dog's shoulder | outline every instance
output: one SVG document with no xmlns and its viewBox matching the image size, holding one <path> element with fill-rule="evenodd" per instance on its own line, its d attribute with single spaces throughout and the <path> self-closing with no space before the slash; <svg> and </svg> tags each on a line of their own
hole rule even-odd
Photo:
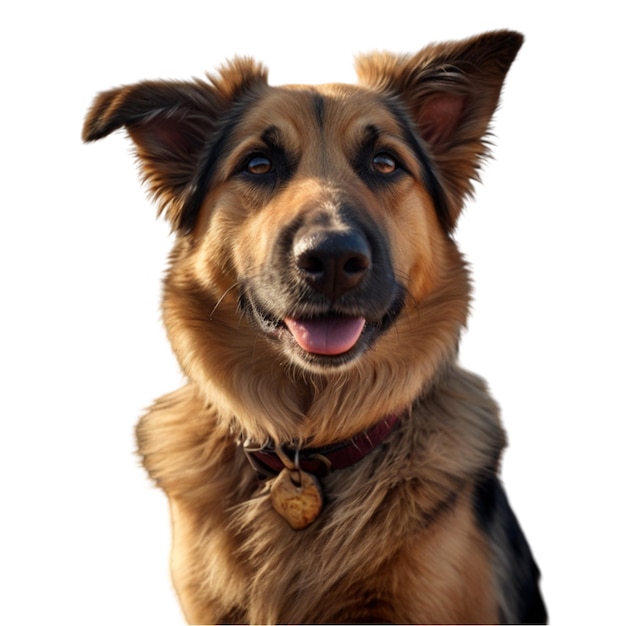
<svg viewBox="0 0 626 626">
<path fill-rule="evenodd" d="M 219 501 L 225 497 L 219 488 L 215 494 L 206 492 L 214 481 L 223 486 L 216 478 L 223 475 L 225 481 L 237 483 L 249 478 L 252 472 L 242 455 L 238 455 L 236 437 L 230 432 L 229 424 L 220 418 L 216 408 L 204 401 L 193 385 L 189 384 L 158 399 L 139 421 L 136 430 L 138 452 L 152 479 L 172 497 L 187 494 L 189 498 L 204 502 L 209 501 Z M 229 493 L 235 493 L 238 489 L 234 485 Z"/>
<path fill-rule="evenodd" d="M 502 484 L 495 474 L 491 474 L 479 481 L 474 489 L 474 509 L 479 525 L 488 538 L 493 556 L 500 600 L 499 607 L 502 623 L 536 624 L 547 624 L 547 613 L 539 587 L 540 573 L 523 532 L 511 507 Z"/>
</svg>

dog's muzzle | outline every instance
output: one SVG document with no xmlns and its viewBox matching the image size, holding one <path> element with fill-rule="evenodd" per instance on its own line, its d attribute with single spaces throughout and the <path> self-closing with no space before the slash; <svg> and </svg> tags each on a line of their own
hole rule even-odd
<svg viewBox="0 0 626 626">
<path fill-rule="evenodd" d="M 269 337 L 280 342 L 284 350 L 301 363 L 325 367 L 343 365 L 357 357 L 374 344 L 379 335 L 391 324 L 402 308 L 404 290 L 395 280 L 386 244 L 381 234 L 373 228 L 344 216 L 341 221 L 320 220 L 293 225 L 278 237 L 272 254 L 264 269 L 256 278 L 246 281 L 242 296 L 242 304 L 250 319 Z"/>
</svg>

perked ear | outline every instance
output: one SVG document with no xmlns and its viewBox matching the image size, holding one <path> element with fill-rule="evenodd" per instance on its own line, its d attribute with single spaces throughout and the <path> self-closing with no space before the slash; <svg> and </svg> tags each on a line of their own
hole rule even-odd
<svg viewBox="0 0 626 626">
<path fill-rule="evenodd" d="M 193 217 L 185 210 L 196 189 L 198 173 L 204 157 L 216 140 L 228 112 L 243 94 L 258 85 L 267 85 L 267 70 L 252 60 L 239 58 L 223 67 L 217 77 L 208 77 L 208 81 L 146 81 L 98 94 L 85 119 L 82 137 L 85 142 L 99 139 L 124 126 L 135 144 L 143 175 L 151 192 L 159 204 L 159 214 L 164 212 L 174 229 L 183 232 L 191 229 Z"/>
<path fill-rule="evenodd" d="M 478 180 L 478 172 L 481 162 L 488 153 L 485 137 L 488 133 L 489 123 L 497 106 L 502 86 L 507 72 L 523 42 L 523 35 L 510 31 L 495 31 L 462 41 L 430 45 L 412 57 L 379 52 L 357 58 L 357 72 L 361 83 L 400 100 L 414 123 L 418 134 L 425 143 L 433 159 L 446 196 L 449 214 L 445 225 L 449 231 L 453 230 L 466 198 L 472 191 L 472 180 Z"/>
</svg>

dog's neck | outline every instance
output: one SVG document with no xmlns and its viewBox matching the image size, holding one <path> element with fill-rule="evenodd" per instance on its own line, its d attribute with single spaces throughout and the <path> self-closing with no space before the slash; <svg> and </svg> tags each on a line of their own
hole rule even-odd
<svg viewBox="0 0 626 626">
<path fill-rule="evenodd" d="M 322 477 L 335 470 L 343 469 L 355 464 L 375 449 L 392 431 L 396 426 L 400 418 L 399 414 L 392 414 L 387 416 L 372 427 L 350 439 L 322 447 L 306 448 L 270 444 L 262 446 L 257 446 L 249 440 L 243 442 L 243 448 L 250 463 L 259 474 L 268 477 L 279 473 L 284 469 L 298 469 Z"/>
</svg>

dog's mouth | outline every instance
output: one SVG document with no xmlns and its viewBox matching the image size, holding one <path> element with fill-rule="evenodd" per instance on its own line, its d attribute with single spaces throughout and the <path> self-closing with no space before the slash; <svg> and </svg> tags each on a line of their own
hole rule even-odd
<svg viewBox="0 0 626 626">
<path fill-rule="evenodd" d="M 350 317 L 338 315 L 326 315 L 310 319 L 288 317 L 284 318 L 284 324 L 302 350 L 312 355 L 335 356 L 347 353 L 358 343 L 366 324 L 365 317 Z"/>
<path fill-rule="evenodd" d="M 278 342 L 287 354 L 301 364 L 311 367 L 331 368 L 341 366 L 355 359 L 374 345 L 380 335 L 391 326 L 403 307 L 404 301 L 403 295 L 399 295 L 388 310 L 382 316 L 373 319 L 362 315 L 333 310 L 315 314 L 294 312 L 283 317 L 276 317 L 261 308 L 252 299 L 242 296 L 240 303 L 251 323 L 273 342 Z"/>
</svg>

